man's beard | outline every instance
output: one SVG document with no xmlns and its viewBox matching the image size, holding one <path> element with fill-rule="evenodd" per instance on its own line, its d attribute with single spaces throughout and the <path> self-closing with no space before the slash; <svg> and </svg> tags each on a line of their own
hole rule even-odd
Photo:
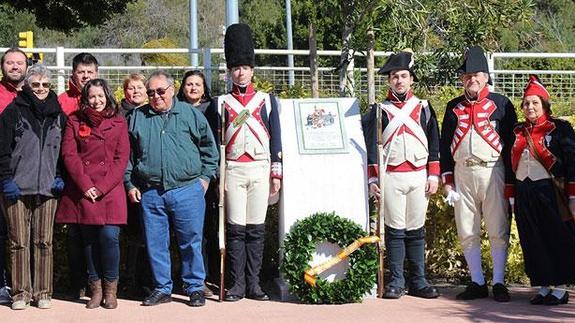
<svg viewBox="0 0 575 323">
<path fill-rule="evenodd" d="M 9 82 L 10 83 L 17 84 L 23 81 L 25 77 L 25 75 L 23 72 L 20 77 L 16 79 L 11 75 L 2 69 L 2 71 L 3 79 Z"/>
</svg>

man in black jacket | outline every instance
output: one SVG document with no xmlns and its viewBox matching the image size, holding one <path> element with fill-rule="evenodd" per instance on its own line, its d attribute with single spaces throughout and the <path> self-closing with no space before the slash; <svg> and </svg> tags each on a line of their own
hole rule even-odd
<svg viewBox="0 0 575 323">
<path fill-rule="evenodd" d="M 477 46 L 466 51 L 464 64 L 458 69 L 464 89 L 464 94 L 450 101 L 447 105 L 442 125 L 440 150 L 442 178 L 448 203 L 455 207 L 455 218 L 459 237 L 472 280 L 464 292 L 457 295 L 457 299 L 467 300 L 488 297 L 488 291 L 481 265 L 481 243 L 480 239 L 481 217 L 483 217 L 490 241 L 491 253 L 493 260 L 493 295 L 495 300 L 501 302 L 510 301 L 508 291 L 504 284 L 504 277 L 509 241 L 509 227 L 508 204 L 504 197 L 505 177 L 512 176 L 509 154 L 510 142 L 514 125 L 517 121 L 516 113 L 510 100 L 502 95 L 490 92 L 488 85 L 490 78 L 486 57 L 482 48 Z"/>
<path fill-rule="evenodd" d="M 385 241 L 391 278 L 387 281 L 384 298 L 397 299 L 403 296 L 405 292 L 404 261 L 409 260 L 409 295 L 424 298 L 435 298 L 439 296 L 437 289 L 430 285 L 425 278 L 425 237 L 424 228 L 429 196 L 437 191 L 439 176 L 439 132 L 436 116 L 428 101 L 419 99 L 413 94 L 411 86 L 417 79 L 413 68 L 414 56 L 411 50 L 406 50 L 391 55 L 379 73 L 388 75 L 389 88 L 386 100 L 372 108 L 364 123 L 364 127 L 368 157 L 368 170 L 370 194 L 378 199 L 384 198 L 384 207 L 380 212 L 385 218 Z M 377 137 L 378 121 L 381 122 L 383 148 L 380 165 L 378 165 Z M 377 121 L 377 109 L 381 109 L 382 119 Z M 383 183 L 378 183 L 378 174 L 381 170 Z"/>
</svg>

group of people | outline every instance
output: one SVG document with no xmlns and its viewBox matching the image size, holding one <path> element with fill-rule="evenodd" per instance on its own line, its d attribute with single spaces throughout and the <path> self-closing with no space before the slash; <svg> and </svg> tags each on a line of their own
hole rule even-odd
<svg viewBox="0 0 575 323">
<path fill-rule="evenodd" d="M 137 276 L 139 256 L 145 248 L 151 277 L 150 290 L 141 305 L 149 306 L 170 302 L 173 285 L 171 274 L 170 231 L 175 235 L 181 261 L 181 279 L 191 307 L 205 305 L 206 260 L 216 258 L 201 254 L 208 249 L 202 242 L 215 243 L 213 237 L 217 204 L 217 171 L 220 160 L 218 144 L 225 145 L 225 172 L 228 255 L 231 279 L 225 297 L 225 301 L 237 301 L 245 297 L 266 301 L 270 298 L 260 287 L 259 278 L 262 262 L 268 197 L 277 195 L 281 186 L 281 135 L 277 100 L 272 95 L 255 90 L 251 83 L 255 58 L 251 31 L 246 24 L 234 24 L 226 32 L 226 60 L 233 87 L 229 94 L 211 99 L 203 74 L 197 70 L 185 73 L 177 97 L 174 79 L 164 71 L 155 71 L 147 79 L 141 74 L 130 74 L 123 83 L 125 99 L 118 103 L 106 81 L 98 77 L 98 62 L 92 54 L 82 53 L 74 56 L 68 90 L 58 96 L 51 90 L 50 71 L 40 63 L 29 67 L 26 54 L 18 48 L 9 49 L 2 57 L 2 80 L 0 84 L 0 102 L 4 102 L 0 116 L 0 178 L 4 215 L 2 219 L 2 243 L 7 235 L 11 274 L 11 295 L 7 295 L 4 264 L 0 262 L 1 278 L 0 300 L 9 301 L 13 310 L 25 309 L 32 303 L 42 309 L 51 308 L 53 259 L 52 242 L 54 222 L 66 224 L 69 264 L 72 289 L 81 297 L 83 288 L 89 286 L 87 308 L 116 308 L 120 261 L 119 235 L 121 227 L 129 223 L 128 271 Z M 0 259 L 5 259 L 2 245 Z"/>
<path fill-rule="evenodd" d="M 441 176 L 446 202 L 453 207 L 458 235 L 472 281 L 456 298 L 466 300 L 489 297 L 489 289 L 482 270 L 481 248 L 481 223 L 482 218 L 488 235 L 493 266 L 492 295 L 497 302 L 509 302 L 510 296 L 505 284 L 505 272 L 509 242 L 511 211 L 515 214 L 527 274 L 533 286 L 540 286 L 538 293 L 530 300 L 531 304 L 559 305 L 567 303 L 569 298 L 565 285 L 575 283 L 575 260 L 569 256 L 575 246 L 575 134 L 569 122 L 552 117 L 549 93 L 537 77 L 532 75 L 526 86 L 521 106 L 525 121 L 518 124 L 515 110 L 510 100 L 504 96 L 490 91 L 491 80 L 485 53 L 481 47 L 475 46 L 466 50 L 464 62 L 457 71 L 464 90 L 462 95 L 448 102 L 440 131 L 435 113 L 428 101 L 417 98 L 411 88 L 417 78 L 414 68 L 414 56 L 410 49 L 391 55 L 379 72 L 388 76 L 389 90 L 383 103 L 374 105 L 362 121 L 368 156 L 369 191 L 376 199 L 383 217 L 388 265 L 391 276 L 385 287 L 383 298 L 397 299 L 406 294 L 424 298 L 436 298 L 440 293 L 425 279 L 425 240 L 424 227 L 429 196 L 436 193 Z M 407 258 L 409 273 L 407 284 L 404 274 L 404 264 Z"/>
<path fill-rule="evenodd" d="M 187 71 L 176 96 L 175 80 L 164 71 L 153 72 L 147 79 L 141 74 L 130 74 L 123 83 L 125 99 L 117 103 L 107 82 L 98 77 L 98 61 L 88 52 L 74 56 L 68 90 L 58 97 L 51 89 L 51 72 L 40 63 L 29 67 L 25 53 L 15 47 L 5 52 L 1 60 L 3 78 L 0 83 L 0 184 L 4 216 L 0 216 L 0 301 L 10 301 L 13 310 L 26 309 L 32 301 L 39 309 L 51 308 L 53 259 L 52 250 L 53 223 L 67 224 L 68 257 L 72 289 L 79 292 L 88 285 L 90 298 L 85 307 L 116 309 L 120 261 L 119 234 L 125 224 L 129 238 L 127 271 L 130 280 L 138 276 L 142 255 L 150 270 L 149 292 L 141 305 L 150 306 L 170 302 L 173 288 L 170 251 L 170 228 L 175 236 L 181 262 L 181 279 L 191 307 L 204 306 L 208 276 L 219 276 L 217 260 L 209 251 L 216 243 L 219 178 L 225 177 L 226 245 L 230 279 L 224 300 L 237 301 L 245 297 L 262 301 L 270 298 L 260 287 L 259 276 L 262 264 L 268 198 L 278 195 L 282 181 L 282 150 L 278 102 L 273 95 L 255 90 L 252 81 L 255 58 L 251 29 L 245 23 L 228 26 L 225 38 L 225 58 L 233 90 L 212 100 L 202 72 Z M 368 157 L 369 192 L 378 200 L 383 215 L 388 265 L 391 274 L 383 297 L 396 300 L 406 294 L 433 299 L 440 294 L 425 278 L 425 221 L 428 198 L 438 190 L 441 175 L 447 203 L 454 206 L 457 229 L 472 281 L 456 298 L 465 300 L 488 297 L 488 288 L 481 266 L 480 231 L 482 216 L 489 236 L 493 261 L 492 293 L 496 301 L 510 301 L 504 278 L 509 240 L 510 206 L 515 212 L 528 275 L 533 285 L 542 287 L 530 303 L 554 305 L 567 303 L 569 295 L 564 285 L 575 282 L 575 260 L 567 255 L 575 248 L 575 133 L 567 122 L 551 117 L 549 94 L 535 76 L 527 85 L 522 103 L 525 122 L 517 124 L 517 117 L 510 99 L 489 91 L 489 72 L 483 49 L 472 46 L 459 70 L 465 93 L 448 103 L 440 133 L 437 118 L 429 102 L 415 97 L 411 87 L 416 80 L 413 52 L 404 51 L 391 55 L 379 72 L 388 76 L 389 88 L 385 102 L 373 106 L 363 120 Z M 12 290 L 8 296 L 3 262 L 5 249 L 9 249 Z M 403 276 L 406 257 L 409 268 L 408 280 Z M 226 174 L 218 174 L 218 168 L 223 159 Z M 222 157 L 218 151 L 218 145 L 225 147 Z M 564 178 L 564 186 L 554 184 Z"/>
</svg>

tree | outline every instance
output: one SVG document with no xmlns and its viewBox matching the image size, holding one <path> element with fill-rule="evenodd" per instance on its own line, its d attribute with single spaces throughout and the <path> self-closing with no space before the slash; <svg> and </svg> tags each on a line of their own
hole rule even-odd
<svg viewBox="0 0 575 323">
<path fill-rule="evenodd" d="M 533 15 L 534 0 L 506 0 L 492 1 L 476 0 L 463 2 L 456 0 L 446 0 L 437 2 L 432 0 L 427 0 L 422 4 L 427 10 L 421 12 L 428 12 L 426 19 L 431 29 L 437 36 L 438 43 L 431 58 L 436 62 L 427 66 L 432 70 L 427 70 L 425 74 L 427 78 L 423 80 L 429 85 L 436 84 L 444 84 L 454 77 L 453 71 L 461 63 L 461 56 L 454 56 L 453 52 L 463 54 L 465 48 L 475 45 L 480 45 L 488 51 L 499 51 L 504 46 L 501 42 L 503 31 L 513 30 L 516 25 L 528 23 Z M 522 31 L 515 30 L 516 34 Z"/>
<path fill-rule="evenodd" d="M 339 76 L 339 88 L 340 96 L 350 95 L 354 96 L 353 81 L 353 75 L 348 75 L 347 68 L 353 59 L 355 52 L 353 39 L 355 38 L 364 40 L 361 45 L 362 50 L 368 48 L 366 38 L 368 29 L 371 25 L 373 14 L 379 10 L 383 1 L 379 0 L 338 0 L 339 10 L 343 24 L 341 31 L 341 50 L 340 61 L 338 66 Z"/>
<path fill-rule="evenodd" d="M 252 27 L 253 35 L 256 48 L 287 48 L 287 40 L 285 24 L 285 9 L 281 0 L 241 0 L 239 3 L 240 17 L 241 22 L 248 24 Z M 285 64 L 285 59 L 281 63 Z"/>
<path fill-rule="evenodd" d="M 42 1 L 24 0 L 0 0 L 0 4 L 8 4 L 19 10 L 28 10 L 36 16 L 38 26 L 45 27 L 57 30 L 66 31 L 90 25 L 98 25 L 104 22 L 115 13 L 123 12 L 127 4 L 135 0 L 92 0 L 88 1 L 66 0 L 46 0 Z"/>
<path fill-rule="evenodd" d="M 536 49 L 540 49 L 547 48 L 553 51 L 568 52 L 575 50 L 575 5 L 574 1 L 566 0 L 537 0 L 537 10 L 534 19 L 536 36 L 531 45 Z"/>
<path fill-rule="evenodd" d="M 0 34 L 0 47 L 10 47 L 18 45 L 18 32 L 29 30 L 35 30 L 35 16 L 26 11 L 18 12 L 13 8 L 5 4 L 0 4 L 0 30 L 3 30 Z"/>
<path fill-rule="evenodd" d="M 478 44 L 491 51 L 509 48 L 520 49 L 533 41 L 531 19 L 533 17 L 535 0 L 470 0 L 466 1 L 452 0 L 437 1 L 433 0 L 330 0 L 321 1 L 301 0 L 292 2 L 292 16 L 295 48 L 308 48 L 308 37 L 310 22 L 315 26 L 316 41 L 318 50 L 327 50 L 334 49 L 343 51 L 339 59 L 323 58 L 317 59 L 320 65 L 338 66 L 341 86 L 346 78 L 346 69 L 355 51 L 365 51 L 368 43 L 366 32 L 370 26 L 374 28 L 375 34 L 376 49 L 380 51 L 396 51 L 409 47 L 418 52 L 432 52 L 434 55 L 418 56 L 418 67 L 424 71 L 423 84 L 431 85 L 444 83 L 453 78 L 453 71 L 462 58 L 452 53 L 462 53 L 466 47 Z M 262 32 L 258 32 L 260 43 L 272 44 L 269 37 L 277 37 L 272 27 L 265 27 Z M 249 21 L 252 26 L 260 26 L 258 16 L 254 14 Z M 296 65 L 303 66 L 307 64 L 306 60 L 296 58 Z M 355 66 L 363 66 L 365 59 L 356 59 Z M 276 24 L 284 24 L 283 19 L 277 18 Z M 553 0 L 550 2 L 564 2 L 569 0 Z M 342 85 L 340 93 L 347 92 Z M 281 44 L 278 48 L 285 48 L 285 44 Z M 277 4 L 277 0 L 271 1 Z"/>
</svg>

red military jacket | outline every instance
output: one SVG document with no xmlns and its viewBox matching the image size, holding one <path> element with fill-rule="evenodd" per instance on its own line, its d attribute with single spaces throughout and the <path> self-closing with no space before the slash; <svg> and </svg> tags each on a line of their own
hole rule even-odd
<svg viewBox="0 0 575 323">
<path fill-rule="evenodd" d="M 429 154 L 426 167 L 429 176 L 439 176 L 440 172 L 439 157 L 439 134 L 438 125 L 435 113 L 430 104 L 424 105 L 420 102 L 409 116 L 423 129 L 426 137 L 428 150 Z M 377 126 L 376 113 L 381 107 L 376 105 L 371 108 L 369 114 L 365 115 L 362 121 L 362 124 L 367 151 L 368 167 L 368 178 L 374 178 L 378 176 L 377 155 Z M 412 91 L 409 91 L 403 101 L 397 98 L 392 91 L 388 91 L 387 100 L 396 107 L 400 109 L 405 105 L 405 102 L 414 97 Z M 388 166 L 386 171 L 399 172 L 406 172 L 420 170 L 406 160 L 404 163 L 396 166 Z M 390 122 L 393 120 L 394 116 L 384 110 L 382 114 L 382 131 L 384 131 Z M 404 124 L 398 129 L 397 134 L 405 132 L 412 133 L 415 131 Z"/>
<path fill-rule="evenodd" d="M 525 130 L 530 135 L 535 149 L 542 158 L 541 163 L 544 167 L 556 177 L 564 178 L 566 194 L 570 197 L 575 197 L 575 133 L 571 125 L 566 121 L 554 118 L 544 113 L 535 123 L 525 122 L 518 124 L 514 129 L 514 139 L 511 151 L 511 162 L 513 173 L 517 170 L 521 155 L 524 150 L 528 149 L 531 155 L 536 159 L 536 155 L 529 146 L 526 137 Z M 512 182 L 506 181 L 506 189 L 505 194 L 507 198 L 514 197 L 514 192 Z"/>
</svg>

